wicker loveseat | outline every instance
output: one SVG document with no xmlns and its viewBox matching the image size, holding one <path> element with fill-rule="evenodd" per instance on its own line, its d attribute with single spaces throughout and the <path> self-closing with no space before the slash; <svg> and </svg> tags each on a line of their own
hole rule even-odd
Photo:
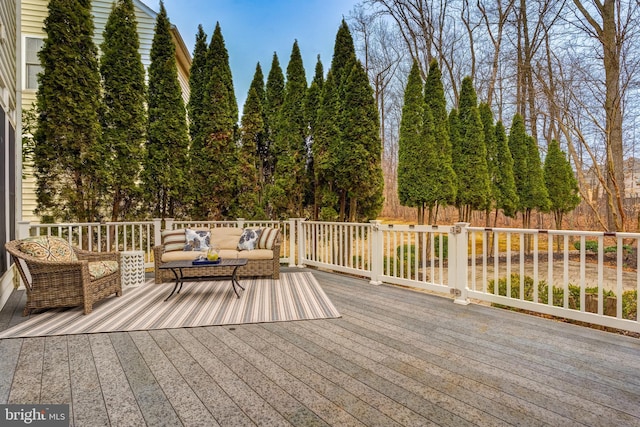
<svg viewBox="0 0 640 427">
<path fill-rule="evenodd" d="M 202 234 L 206 234 L 207 245 L 218 246 L 221 259 L 231 259 L 244 258 L 248 259 L 248 263 L 244 266 L 238 268 L 237 274 L 241 277 L 267 276 L 275 279 L 279 279 L 280 263 L 280 235 L 279 230 L 271 228 L 256 229 L 262 244 L 254 250 L 239 250 L 238 245 L 244 229 L 235 227 L 216 227 L 209 229 L 195 229 Z M 162 244 L 154 247 L 154 263 L 155 283 L 159 284 L 174 280 L 173 273 L 167 269 L 159 269 L 162 264 L 170 261 L 193 260 L 199 257 L 202 253 L 196 248 L 189 247 L 193 242 L 188 241 L 186 237 L 186 229 L 176 229 L 162 231 Z M 211 267 L 205 265 L 184 270 L 185 277 L 208 276 L 230 276 L 234 267 Z"/>
<path fill-rule="evenodd" d="M 12 257 L 26 288 L 27 300 L 23 313 L 24 317 L 29 315 L 32 309 L 80 306 L 84 306 L 84 314 L 90 313 L 95 302 L 114 294 L 119 297 L 122 293 L 121 282 L 120 258 L 116 252 L 100 253 L 81 250 L 72 246 L 64 239 L 52 236 L 38 236 L 7 242 L 5 247 Z"/>
</svg>

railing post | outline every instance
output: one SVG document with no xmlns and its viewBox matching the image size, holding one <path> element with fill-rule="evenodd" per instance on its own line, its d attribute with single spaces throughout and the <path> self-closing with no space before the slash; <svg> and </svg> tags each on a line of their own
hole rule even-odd
<svg viewBox="0 0 640 427">
<path fill-rule="evenodd" d="M 379 220 L 370 220 L 371 225 L 370 228 L 370 245 L 371 263 L 370 267 L 371 275 L 370 284 L 375 285 L 383 284 L 380 279 L 383 272 L 383 252 L 382 243 L 383 241 L 382 236 L 382 232 L 379 225 L 383 222 Z"/>
<path fill-rule="evenodd" d="M 161 237 L 162 225 L 162 219 L 160 218 L 153 218 L 153 224 L 154 246 L 156 246 L 161 245 L 162 241 Z"/>
<path fill-rule="evenodd" d="M 173 230 L 174 226 L 173 222 L 174 220 L 174 218 L 165 218 L 164 221 L 165 224 L 164 229 L 167 230 Z"/>
<path fill-rule="evenodd" d="M 245 218 L 236 218 L 237 223 L 237 227 L 243 229 L 244 229 L 244 224 Z"/>
<path fill-rule="evenodd" d="M 296 240 L 297 228 L 296 219 L 292 218 L 288 219 L 289 227 L 289 267 L 295 267 L 296 249 Z"/>
<path fill-rule="evenodd" d="M 464 305 L 469 305 L 467 293 L 468 269 L 468 227 L 470 224 L 466 222 L 457 222 L 450 230 L 448 237 L 449 250 L 448 251 L 448 263 L 449 285 L 451 289 L 451 293 L 455 295 L 454 303 Z"/>
<path fill-rule="evenodd" d="M 16 238 L 19 239 L 23 239 L 30 236 L 30 221 L 18 221 L 17 235 Z"/>
<path fill-rule="evenodd" d="M 296 218 L 297 228 L 296 232 L 297 236 L 296 240 L 298 249 L 298 268 L 305 268 L 304 259 L 305 255 L 304 253 L 305 247 L 304 236 L 303 223 L 307 220 L 304 218 Z"/>
</svg>

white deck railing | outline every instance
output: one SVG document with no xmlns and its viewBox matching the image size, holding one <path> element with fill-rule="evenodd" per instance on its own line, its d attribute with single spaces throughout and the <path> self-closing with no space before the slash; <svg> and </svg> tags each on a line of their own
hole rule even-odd
<svg viewBox="0 0 640 427">
<path fill-rule="evenodd" d="M 159 243 L 162 228 L 209 227 L 277 227 L 282 232 L 281 262 L 293 266 L 310 266 L 369 278 L 371 284 L 390 283 L 453 296 L 456 303 L 465 304 L 472 300 L 482 303 L 496 304 L 640 333 L 640 324 L 637 317 L 638 295 L 640 288 L 640 265 L 635 254 L 640 238 L 639 233 L 610 233 L 587 231 L 545 230 L 470 227 L 465 223 L 443 226 L 394 225 L 373 221 L 369 223 L 317 222 L 296 218 L 285 221 L 175 221 L 171 219 L 122 223 L 38 224 L 20 223 L 19 236 L 36 235 L 57 235 L 84 249 L 100 251 L 115 250 L 141 250 L 145 252 L 147 267 L 153 267 L 152 248 Z"/>
<path fill-rule="evenodd" d="M 116 251 L 145 251 L 145 262 L 147 267 L 153 267 L 153 261 L 150 255 L 156 240 L 154 232 L 159 225 L 157 221 L 142 221 L 140 222 L 119 222 L 85 223 L 32 224 L 25 222 L 19 222 L 19 237 L 43 235 L 63 237 L 71 244 L 85 250 L 101 252 Z"/>
</svg>

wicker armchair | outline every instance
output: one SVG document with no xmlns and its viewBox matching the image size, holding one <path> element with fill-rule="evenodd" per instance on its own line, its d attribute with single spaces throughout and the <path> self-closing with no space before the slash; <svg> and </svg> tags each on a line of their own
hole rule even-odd
<svg viewBox="0 0 640 427">
<path fill-rule="evenodd" d="M 70 246 L 77 256 L 78 261 L 49 261 L 29 255 L 20 249 L 21 240 L 14 240 L 5 244 L 5 248 L 12 256 L 27 291 L 27 300 L 23 313 L 23 317 L 29 315 L 32 309 L 78 306 L 84 306 L 84 314 L 91 313 L 94 303 L 112 294 L 119 296 L 122 294 L 120 264 L 120 258 L 116 252 L 102 253 L 81 250 Z M 97 261 L 118 261 L 118 270 L 93 280 L 89 271 L 89 262 Z"/>
</svg>

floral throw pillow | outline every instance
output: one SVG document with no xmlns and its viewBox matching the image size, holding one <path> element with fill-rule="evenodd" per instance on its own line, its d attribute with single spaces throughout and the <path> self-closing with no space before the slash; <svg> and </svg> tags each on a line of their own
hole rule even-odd
<svg viewBox="0 0 640 427">
<path fill-rule="evenodd" d="M 204 230 L 194 230 L 185 228 L 185 238 L 186 242 L 184 247 L 184 251 L 204 251 L 209 249 L 211 236 L 210 231 Z"/>
<path fill-rule="evenodd" d="M 260 237 L 260 229 L 248 229 L 244 229 L 242 234 L 240 237 L 239 242 L 237 247 L 239 251 L 246 250 L 252 250 L 256 248 L 256 244 Z"/>
<path fill-rule="evenodd" d="M 117 261 L 95 261 L 88 263 L 88 267 L 91 280 L 96 280 L 106 276 L 113 273 L 117 271 L 119 266 Z"/>
<path fill-rule="evenodd" d="M 78 260 L 75 252 L 66 240 L 55 236 L 36 236 L 23 239 L 20 244 L 20 250 L 25 253 L 42 260 L 51 261 L 76 261 Z"/>
</svg>

